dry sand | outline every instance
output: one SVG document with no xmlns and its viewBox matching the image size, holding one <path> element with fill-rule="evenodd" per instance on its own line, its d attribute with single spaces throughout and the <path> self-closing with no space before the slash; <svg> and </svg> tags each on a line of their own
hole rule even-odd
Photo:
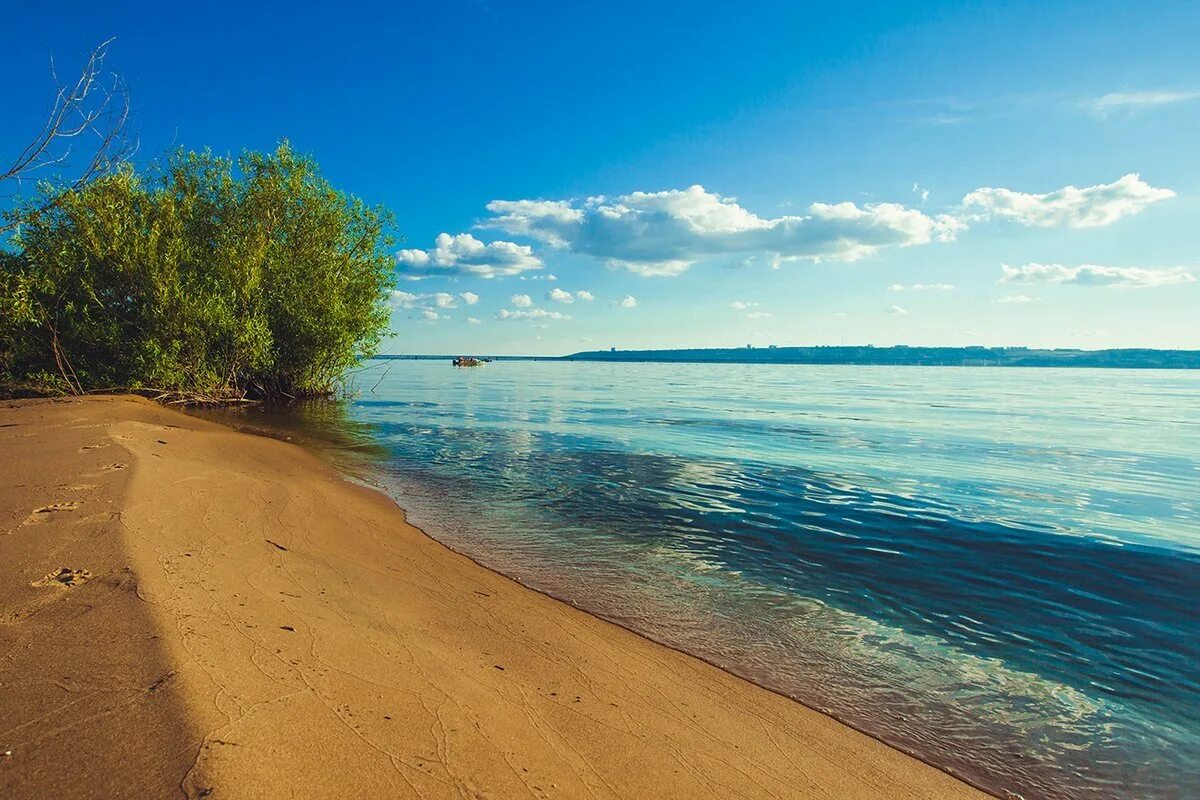
<svg viewBox="0 0 1200 800">
<path fill-rule="evenodd" d="M 963 798 L 984 796 L 953 778 L 808 708 L 520 586 L 444 548 L 404 521 L 402 512 L 380 494 L 347 483 L 314 456 L 293 445 L 243 434 L 132 398 L 93 398 L 84 400 L 10 402 L 0 409 L 0 798 L 323 797 L 521 798 Z"/>
</svg>

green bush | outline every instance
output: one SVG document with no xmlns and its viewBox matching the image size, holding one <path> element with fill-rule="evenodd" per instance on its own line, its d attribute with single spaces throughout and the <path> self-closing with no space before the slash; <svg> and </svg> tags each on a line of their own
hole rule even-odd
<svg viewBox="0 0 1200 800">
<path fill-rule="evenodd" d="M 127 168 L 76 191 L 62 192 L 18 212 L 21 221 L 8 252 L 0 252 L 0 378 L 10 383 L 37 383 L 71 392 L 112 388 L 151 389 L 206 398 L 319 396 L 331 393 L 346 370 L 376 350 L 388 323 L 387 294 L 392 285 L 391 240 L 383 233 L 390 216 L 330 187 L 311 159 L 295 154 L 285 142 L 271 154 L 248 153 L 236 162 L 206 153 L 178 153 L 162 168 L 143 178 Z"/>
</svg>

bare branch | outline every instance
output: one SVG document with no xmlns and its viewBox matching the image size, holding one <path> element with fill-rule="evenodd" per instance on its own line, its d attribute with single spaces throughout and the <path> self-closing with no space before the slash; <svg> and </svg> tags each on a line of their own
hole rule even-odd
<svg viewBox="0 0 1200 800">
<path fill-rule="evenodd" d="M 0 186 L 8 182 L 16 186 L 7 196 L 11 197 L 20 193 L 24 179 L 30 178 L 38 170 L 53 171 L 59 182 L 55 196 L 60 196 L 62 192 L 80 189 L 118 166 L 136 151 L 136 142 L 127 135 L 130 107 L 129 91 L 119 76 L 104 77 L 103 63 L 113 39 L 107 39 L 93 50 L 74 84 L 61 84 L 53 58 L 50 71 L 56 86 L 56 92 L 49 112 L 40 130 L 20 152 L 7 168 L 0 167 Z M 94 135 L 89 146 L 75 146 L 72 142 L 89 133 Z M 0 221 L 0 234 L 16 226 L 16 220 L 10 218 L 7 223 Z M 53 207 L 58 200 L 48 199 L 41 210 Z"/>
</svg>

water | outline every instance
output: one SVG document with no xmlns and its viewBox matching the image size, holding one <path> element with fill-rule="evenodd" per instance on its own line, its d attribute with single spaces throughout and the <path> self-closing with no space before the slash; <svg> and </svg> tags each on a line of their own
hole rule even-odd
<svg viewBox="0 0 1200 800">
<path fill-rule="evenodd" d="M 356 378 L 364 393 L 352 401 L 245 418 L 320 445 L 342 467 L 380 482 L 435 537 L 501 572 L 815 707 L 994 792 L 1046 798 L 1188 798 L 1200 796 L 1200 380 L 1198 372 L 502 362 L 462 371 L 440 362 L 377 362 Z"/>
</svg>

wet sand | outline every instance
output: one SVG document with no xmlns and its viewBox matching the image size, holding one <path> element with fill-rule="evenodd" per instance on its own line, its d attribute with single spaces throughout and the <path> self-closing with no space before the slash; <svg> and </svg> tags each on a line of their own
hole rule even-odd
<svg viewBox="0 0 1200 800">
<path fill-rule="evenodd" d="M 133 398 L 9 402 L 0 405 L 0 736 L 0 797 L 292 797 L 953 798 L 986 796 L 954 778 L 808 708 L 495 575 L 425 536 L 385 496 L 345 481 L 319 459 L 294 445 L 238 432 Z"/>
</svg>

